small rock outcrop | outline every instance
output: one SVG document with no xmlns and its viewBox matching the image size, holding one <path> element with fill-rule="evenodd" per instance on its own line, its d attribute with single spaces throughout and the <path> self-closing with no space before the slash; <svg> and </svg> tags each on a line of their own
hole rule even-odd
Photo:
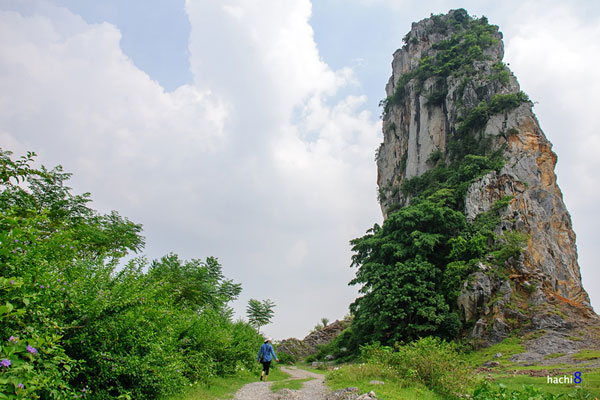
<svg viewBox="0 0 600 400">
<path fill-rule="evenodd" d="M 354 387 L 348 387 L 348 388 L 337 390 L 331 393 L 326 396 L 326 400 L 377 400 L 376 394 L 372 391 L 366 393 L 360 394 L 359 388 Z"/>
<path fill-rule="evenodd" d="M 343 320 L 338 320 L 308 334 L 305 338 L 301 340 L 293 338 L 282 340 L 277 349 L 278 352 L 290 354 L 297 359 L 303 359 L 310 355 L 317 353 L 319 346 L 327 344 L 337 337 L 341 332 L 350 326 L 350 319 L 345 319 Z"/>
<path fill-rule="evenodd" d="M 494 228 L 498 237 L 507 232 L 518 232 L 527 239 L 520 257 L 511 258 L 499 267 L 483 260 L 465 283 L 456 303 L 464 321 L 472 323 L 469 337 L 484 346 L 501 341 L 515 329 L 558 331 L 569 330 L 582 321 L 597 320 L 582 282 L 577 257 L 576 237 L 554 171 L 557 159 L 532 110 L 533 104 L 520 89 L 516 77 L 502 61 L 504 53 L 502 35 L 497 28 L 486 31 L 487 37 L 460 60 L 464 65 L 449 64 L 450 71 L 432 63 L 437 55 L 457 44 L 456 34 L 472 23 L 489 26 L 485 17 L 474 19 L 463 10 L 451 10 L 448 14 L 433 16 L 413 24 L 411 30 L 404 39 L 405 45 L 394 53 L 391 76 L 386 87 L 388 97 L 383 103 L 383 142 L 377 152 L 379 199 L 384 218 L 394 210 L 410 204 L 411 194 L 404 189 L 403 184 L 447 161 L 457 142 L 464 139 L 467 126 L 474 132 L 474 145 L 488 145 L 490 153 L 501 154 L 504 164 L 497 170 L 493 170 L 474 180 L 466 190 L 463 213 L 469 221 L 491 210 L 503 199 L 509 199 L 500 212 L 500 223 Z"/>
</svg>

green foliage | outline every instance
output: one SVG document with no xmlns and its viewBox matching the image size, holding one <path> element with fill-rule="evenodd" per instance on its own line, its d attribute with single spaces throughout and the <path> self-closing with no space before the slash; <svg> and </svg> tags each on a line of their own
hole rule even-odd
<svg viewBox="0 0 600 400">
<path fill-rule="evenodd" d="M 42 258 L 48 261 L 56 261 L 73 258 L 83 258 L 105 260 L 113 263 L 130 252 L 137 252 L 143 248 L 145 239 L 141 236 L 142 226 L 131 222 L 114 211 L 106 215 L 99 214 L 86 205 L 91 201 L 90 194 L 73 195 L 66 183 L 72 174 L 63 172 L 62 167 L 59 166 L 49 171 L 43 166 L 40 171 L 27 175 L 27 190 L 20 186 L 8 185 L 0 194 L 0 207 L 7 217 L 13 217 L 13 219 L 5 219 L 5 224 L 22 220 L 31 220 L 37 233 L 35 240 L 56 240 L 70 243 L 67 250 L 66 244 L 61 244 L 62 251 L 53 247 L 49 253 L 43 254 Z"/>
<path fill-rule="evenodd" d="M 278 353 L 279 361 L 281 363 L 291 365 L 295 364 L 297 361 L 294 355 L 287 353 L 283 352 L 279 352 L 281 353 Z"/>
<path fill-rule="evenodd" d="M 250 299 L 248 303 L 246 311 L 249 322 L 251 326 L 253 326 L 259 330 L 261 326 L 268 324 L 271 320 L 274 314 L 273 307 L 274 309 L 275 305 L 272 301 L 268 299 L 261 301 L 254 299 Z"/>
<path fill-rule="evenodd" d="M 30 165 L 36 155 L 34 152 L 30 152 L 14 161 L 11 157 L 13 153 L 10 151 L 4 151 L 0 148 L 0 185 L 7 186 L 13 186 L 12 178 L 17 184 L 24 181 L 26 177 L 30 176 L 30 175 L 39 173 L 39 171 L 33 169 Z"/>
<path fill-rule="evenodd" d="M 435 193 L 442 194 L 447 197 L 449 204 L 457 209 L 462 209 L 464 196 L 468 188 L 473 181 L 491 171 L 496 170 L 500 170 L 504 164 L 502 158 L 496 155 L 490 157 L 472 154 L 468 154 L 458 162 L 450 165 L 441 164 L 427 171 L 421 175 L 412 178 L 404 182 L 401 189 L 404 196 L 417 197 L 421 199 L 431 196 Z"/>
<path fill-rule="evenodd" d="M 479 105 L 470 110 L 469 112 L 457 129 L 457 134 L 460 136 L 484 127 L 487 122 L 492 115 L 511 110 L 519 106 L 521 103 L 530 101 L 528 97 L 524 92 L 521 91 L 516 93 L 502 94 L 497 94 L 493 96 L 489 102 L 481 101 Z"/>
<path fill-rule="evenodd" d="M 437 165 L 439 162 L 444 160 L 444 155 L 441 150 L 437 149 L 437 150 L 432 151 L 428 157 L 427 162 L 429 164 L 433 166 Z"/>
<path fill-rule="evenodd" d="M 343 364 L 328 373 L 326 377 L 326 383 L 332 390 L 336 390 L 351 387 L 357 387 L 360 393 L 365 393 L 372 390 L 376 392 L 378 398 L 389 400 L 443 400 L 444 397 L 432 391 L 420 383 L 401 379 L 393 368 L 379 363 L 361 363 L 357 364 Z M 386 384 L 375 384 L 371 383 L 373 380 L 384 381 Z"/>
<path fill-rule="evenodd" d="M 447 84 L 445 78 L 438 78 L 435 83 L 432 87 L 430 92 L 426 96 L 426 100 L 428 105 L 433 106 L 441 106 L 445 100 L 448 93 L 448 89 Z"/>
<path fill-rule="evenodd" d="M 360 344 L 352 334 L 351 328 L 347 328 L 343 331 L 330 342 L 327 344 L 319 346 L 319 351 L 314 355 L 307 357 L 306 361 L 309 362 L 320 360 L 324 360 L 327 355 L 332 355 L 337 364 L 338 363 L 350 361 L 356 359 L 359 354 L 359 346 Z"/>
<path fill-rule="evenodd" d="M 580 360 L 591 360 L 600 359 L 600 351 L 598 350 L 588 349 L 584 349 L 582 350 L 581 350 L 577 353 L 573 355 L 573 359 Z"/>
<path fill-rule="evenodd" d="M 0 307 L 0 331 L 5 332 L 10 331 L 15 333 L 9 336 L 2 335 L 0 345 L 0 360 L 10 365 L 0 367 L 0 398 L 9 399 L 37 399 L 41 398 L 58 399 L 76 396 L 77 392 L 69 386 L 68 380 L 76 370 L 78 363 L 65 354 L 64 348 L 60 344 L 61 336 L 53 333 L 49 328 L 45 330 L 32 326 L 23 326 L 23 330 L 17 331 L 10 329 L 14 324 L 22 325 L 27 319 L 26 312 L 39 314 L 43 311 L 32 302 L 32 296 L 24 295 L 24 283 L 20 277 L 0 278 L 0 298 L 4 305 Z"/>
<path fill-rule="evenodd" d="M 179 393 L 168 398 L 171 400 L 216 400 L 229 399 L 233 398 L 235 393 L 246 384 L 256 382 L 258 376 L 258 372 L 243 369 L 234 375 L 222 377 L 217 377 L 207 382 L 199 382 L 192 384 L 184 394 Z M 278 369 L 272 369 L 269 376 L 269 381 L 272 382 L 286 379 L 291 376 Z"/>
<path fill-rule="evenodd" d="M 484 137 L 482 131 L 491 116 L 497 114 L 508 111 L 517 107 L 524 102 L 528 102 L 529 98 L 523 91 L 517 93 L 501 94 L 497 94 L 492 97 L 489 102 L 483 101 L 469 111 L 458 126 L 454 135 L 451 139 L 449 145 L 450 158 L 454 160 L 460 160 L 469 154 L 486 155 L 491 145 L 490 141 L 491 137 Z"/>
<path fill-rule="evenodd" d="M 465 194 L 472 183 L 490 171 L 499 171 L 505 163 L 501 156 L 502 149 L 488 155 L 490 143 L 471 133 L 484 125 L 492 112 L 499 112 L 526 101 L 522 94 L 494 96 L 489 103 L 483 102 L 472 110 L 459 129 L 461 135 L 470 140 L 454 141 L 452 151 L 463 156 L 450 163 L 444 162 L 441 152 L 433 152 L 428 161 L 435 166 L 423 174 L 405 181 L 401 187 L 402 195 L 411 198 L 411 204 L 398 210 L 388 209 L 388 216 L 382 227 L 376 225 L 363 237 L 352 240 L 353 263 L 358 269 L 352 285 L 360 285 L 361 296 L 350 307 L 355 316 L 353 326 L 354 341 L 361 343 L 377 341 L 386 344 L 432 335 L 450 339 L 457 336 L 462 326 L 456 310 L 456 300 L 463 282 L 481 260 L 499 265 L 501 275 L 506 261 L 512 257 L 518 257 L 525 242 L 525 236 L 515 232 L 507 232 L 500 236 L 494 235 L 494 229 L 500 221 L 499 211 L 507 205 L 511 198 L 500 199 L 488 213 L 483 213 L 470 223 L 463 214 Z"/>
<path fill-rule="evenodd" d="M 376 344 L 362 347 L 362 357 L 369 364 L 379 365 L 381 369 L 390 368 L 394 370 L 400 379 L 410 384 L 420 383 L 446 398 L 457 398 L 468 390 L 474 381 L 473 375 L 470 369 L 460 357 L 456 345 L 431 337 L 425 337 L 404 345 L 397 345 L 393 348 Z"/>
<path fill-rule="evenodd" d="M 272 384 L 270 388 L 271 392 L 276 392 L 285 388 L 293 390 L 300 390 L 305 382 L 316 379 L 311 377 L 310 378 L 298 379 L 292 379 L 279 381 Z"/>
<path fill-rule="evenodd" d="M 405 152 L 401 158 L 400 165 L 400 171 L 402 175 L 405 172 L 407 163 L 408 153 L 409 152 Z"/>
<path fill-rule="evenodd" d="M 504 63 L 500 61 L 492 65 L 492 69 L 493 73 L 490 77 L 491 80 L 500 82 L 504 86 L 508 85 L 510 80 L 510 73 Z"/>
<path fill-rule="evenodd" d="M 353 240 L 353 265 L 359 267 L 352 285 L 361 284 L 360 296 L 350 307 L 355 316 L 352 324 L 354 334 L 364 340 L 376 340 L 389 344 L 399 340 L 414 339 L 422 336 L 433 335 L 452 337 L 458 333 L 459 324 L 457 316 L 452 311 L 440 289 L 445 268 L 451 248 L 450 239 L 466 228 L 466 218 L 447 204 L 452 202 L 453 194 L 451 190 L 441 190 L 428 197 L 389 215 L 382 227 L 376 225 L 366 236 Z"/>
<path fill-rule="evenodd" d="M 255 352 L 263 339 L 247 323 L 231 321 L 229 303 L 239 295 L 242 287 L 224 277 L 217 259 L 183 261 L 172 254 L 150 263 L 143 258 L 134 258 L 120 268 L 118 263 L 127 253 L 140 251 L 144 243 L 140 226 L 113 212 L 105 216 L 88 207 L 89 194 L 73 195 L 66 183 L 70 175 L 60 168 L 35 170 L 30 167 L 31 154 L 19 161 L 10 161 L 8 152 L 2 152 L 2 182 L 0 202 L 0 359 L 6 366 L 0 367 L 0 398 L 63 399 L 85 396 L 91 399 L 109 399 L 120 398 L 153 399 L 177 391 L 193 382 L 206 382 L 215 377 L 256 369 Z"/>
<path fill-rule="evenodd" d="M 490 254 L 495 264 L 502 266 L 505 262 L 511 258 L 518 258 L 522 252 L 522 250 L 526 243 L 527 236 L 522 233 L 513 231 L 507 231 L 498 237 L 493 250 Z"/>
<path fill-rule="evenodd" d="M 596 397 L 591 393 L 584 389 L 578 388 L 572 393 L 568 394 L 556 394 L 544 391 L 537 386 L 531 385 L 523 385 L 522 389 L 518 390 L 511 390 L 505 385 L 501 383 L 496 386 L 484 381 L 475 390 L 471 398 L 477 400 L 493 400 L 497 399 L 518 400 L 524 399 L 539 400 L 578 399 L 576 400 L 592 399 Z"/>
<path fill-rule="evenodd" d="M 425 56 L 420 60 L 419 67 L 402 75 L 396 83 L 393 95 L 381 101 L 379 105 L 383 107 L 383 114 L 387 113 L 392 105 L 402 104 L 406 95 L 406 88 L 409 82 L 415 79 L 415 87 L 418 93 L 427 79 L 434 76 L 438 77 L 433 90 L 427 97 L 428 105 L 440 105 L 447 95 L 446 78 L 451 75 L 470 75 L 473 70 L 473 62 L 485 59 L 484 50 L 499 42 L 494 37 L 498 32 L 498 27 L 489 24 L 487 18 L 474 19 L 463 9 L 459 9 L 445 17 L 437 15 L 430 16 L 433 22 L 427 34 L 436 33 L 446 34 L 451 30 L 452 36 L 448 39 L 439 41 L 431 47 L 436 51 L 434 56 Z"/>
</svg>

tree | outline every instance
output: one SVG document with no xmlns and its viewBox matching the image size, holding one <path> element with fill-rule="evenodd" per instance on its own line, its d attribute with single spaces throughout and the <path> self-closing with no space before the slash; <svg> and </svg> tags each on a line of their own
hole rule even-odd
<svg viewBox="0 0 600 400">
<path fill-rule="evenodd" d="M 449 306 L 441 289 L 445 270 L 452 248 L 451 239 L 466 227 L 466 220 L 463 214 L 446 205 L 454 198 L 451 190 L 440 190 L 433 195 L 389 215 L 382 227 L 376 224 L 365 236 L 352 240 L 353 250 L 353 265 L 358 267 L 355 279 L 351 281 L 350 285 L 361 285 L 359 292 L 363 295 L 356 299 L 349 309 L 355 316 L 353 323 L 353 333 L 364 341 L 379 341 L 385 344 L 431 335 L 452 336 L 458 333 L 459 320 Z"/>
<path fill-rule="evenodd" d="M 234 374 L 241 366 L 252 370 L 254 349 L 264 341 L 253 326 L 243 322 L 232 322 L 229 303 L 239 295 L 242 286 L 226 278 L 216 258 L 181 260 L 174 253 L 151 262 L 144 257 L 135 257 L 122 266 L 117 262 L 130 251 L 136 252 L 143 247 L 142 227 L 115 213 L 101 214 L 91 208 L 89 194 L 74 194 L 68 186 L 69 175 L 59 167 L 32 169 L 32 154 L 13 160 L 10 152 L 0 149 L 0 342 L 0 398 L 59 399 L 87 396 L 94 399 L 131 398 L 146 400 L 170 397 L 179 389 L 215 376 Z"/>
<path fill-rule="evenodd" d="M 323 317 L 322 319 L 321 317 L 321 322 L 324 328 L 325 327 L 328 325 L 329 321 L 329 319 L 325 317 Z"/>
<path fill-rule="evenodd" d="M 250 325 L 254 327 L 259 331 L 261 326 L 265 325 L 270 323 L 272 318 L 274 314 L 273 308 L 275 307 L 275 303 L 268 299 L 261 301 L 254 299 L 250 299 L 248 303 L 247 310 L 247 314 Z"/>
<path fill-rule="evenodd" d="M 216 258 L 209 257 L 204 261 L 195 258 L 189 261 L 183 261 L 175 254 L 170 254 L 151 263 L 148 274 L 155 282 L 160 282 L 164 289 L 171 292 L 171 297 L 178 306 L 187 307 L 199 312 L 209 308 L 214 310 L 223 315 L 230 315 L 230 310 L 227 304 L 236 299 L 241 292 L 241 285 L 225 278 L 222 272 L 222 267 Z"/>
<path fill-rule="evenodd" d="M 25 180 L 27 176 L 40 173 L 39 171 L 31 168 L 30 164 L 33 162 L 33 158 L 37 155 L 33 152 L 27 152 L 27 156 L 22 156 L 16 160 L 11 159 L 12 151 L 3 151 L 0 147 L 0 185 L 9 186 L 13 185 L 11 179 L 15 180 L 17 184 Z"/>
</svg>

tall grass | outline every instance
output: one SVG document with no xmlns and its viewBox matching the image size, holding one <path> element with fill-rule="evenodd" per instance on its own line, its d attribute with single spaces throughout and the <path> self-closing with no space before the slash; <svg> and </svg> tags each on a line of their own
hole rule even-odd
<svg viewBox="0 0 600 400">
<path fill-rule="evenodd" d="M 370 368 L 376 368 L 386 375 L 394 376 L 408 385 L 412 383 L 418 383 L 447 398 L 456 398 L 464 395 L 475 382 L 474 376 L 471 370 L 463 360 L 458 352 L 455 344 L 446 342 L 438 338 L 426 337 L 405 345 L 398 345 L 394 348 L 376 345 L 365 346 L 362 350 L 363 356 Z"/>
</svg>

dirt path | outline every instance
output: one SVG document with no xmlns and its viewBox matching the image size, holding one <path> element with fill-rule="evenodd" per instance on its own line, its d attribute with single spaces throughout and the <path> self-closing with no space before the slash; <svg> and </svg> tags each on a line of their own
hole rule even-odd
<svg viewBox="0 0 600 400">
<path fill-rule="evenodd" d="M 281 370 L 292 375 L 288 379 L 292 380 L 297 379 L 315 378 L 308 381 L 304 382 L 302 387 L 299 391 L 286 389 L 276 393 L 271 392 L 270 388 L 271 382 L 258 382 L 247 384 L 235 394 L 234 400 L 324 400 L 328 390 L 323 383 L 324 379 L 323 375 L 291 367 L 281 367 Z"/>
</svg>

